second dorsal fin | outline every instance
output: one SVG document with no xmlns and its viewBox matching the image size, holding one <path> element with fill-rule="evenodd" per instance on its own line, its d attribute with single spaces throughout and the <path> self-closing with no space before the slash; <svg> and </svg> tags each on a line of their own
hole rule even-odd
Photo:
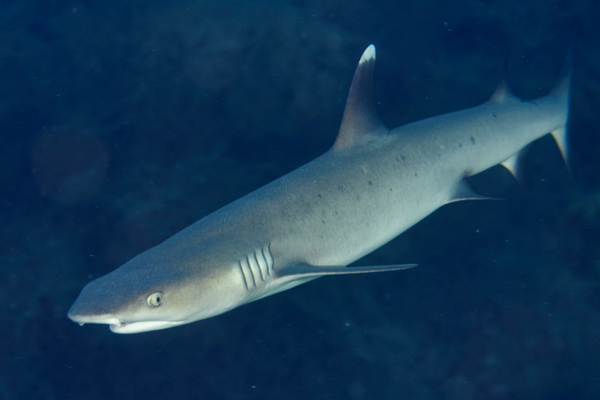
<svg viewBox="0 0 600 400">
<path fill-rule="evenodd" d="M 374 99 L 374 70 L 376 55 L 375 46 L 371 44 L 367 48 L 363 53 L 356 69 L 347 100 L 346 105 L 339 132 L 333 147 L 334 150 L 344 148 L 348 148 L 361 141 L 364 137 L 385 134 L 387 134 L 388 130 L 381 121 L 377 112 Z"/>
<path fill-rule="evenodd" d="M 505 56 L 502 76 L 497 86 L 495 91 L 491 97 L 489 101 L 499 103 L 505 103 L 511 101 L 521 101 L 512 91 L 508 82 L 508 56 Z"/>
</svg>

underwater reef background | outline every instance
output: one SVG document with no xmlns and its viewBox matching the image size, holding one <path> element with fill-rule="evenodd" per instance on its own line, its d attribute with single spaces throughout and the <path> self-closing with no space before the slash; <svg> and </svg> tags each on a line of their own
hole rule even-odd
<svg viewBox="0 0 600 400">
<path fill-rule="evenodd" d="M 458 0 L 383 1 L 345 0 L 239 1 L 91 0 L 4 0 L 0 9 L 0 193 L 0 399 L 200 398 L 205 399 L 514 399 L 533 400 L 597 399 L 600 387 L 600 5 L 599 1 L 534 0 L 530 1 Z M 530 185 L 520 186 L 504 168 L 496 167 L 470 179 L 477 192 L 507 201 L 455 203 L 444 207 L 357 264 L 420 263 L 418 268 L 403 272 L 321 279 L 207 320 L 172 329 L 135 335 L 115 335 L 105 325 L 76 326 L 65 315 L 83 286 L 211 212 L 326 152 L 334 141 L 356 63 L 369 43 L 377 45 L 376 88 L 379 112 L 389 128 L 485 102 L 503 74 L 503 59 L 508 56 L 508 76 L 515 93 L 525 99 L 546 95 L 558 75 L 576 30 L 575 57 L 570 128 L 571 162 L 569 173 L 551 136 L 537 142 L 526 161 Z"/>
</svg>

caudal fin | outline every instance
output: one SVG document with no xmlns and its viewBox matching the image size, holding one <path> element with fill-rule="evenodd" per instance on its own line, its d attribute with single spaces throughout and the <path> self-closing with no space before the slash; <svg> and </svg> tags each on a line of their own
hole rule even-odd
<svg viewBox="0 0 600 400">
<path fill-rule="evenodd" d="M 565 120 L 564 125 L 551 132 L 560 150 L 568 169 L 569 167 L 568 128 L 567 130 L 570 102 L 570 93 L 572 70 L 574 47 L 574 39 L 573 39 L 560 75 L 549 95 L 556 98 L 565 111 Z"/>
</svg>

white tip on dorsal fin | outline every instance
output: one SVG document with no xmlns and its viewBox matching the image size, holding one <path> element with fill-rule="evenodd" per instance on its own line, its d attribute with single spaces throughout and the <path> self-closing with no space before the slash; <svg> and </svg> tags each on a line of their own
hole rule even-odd
<svg viewBox="0 0 600 400">
<path fill-rule="evenodd" d="M 375 46 L 371 43 L 365 50 L 362 55 L 360 60 L 359 61 L 359 65 L 369 61 L 375 61 L 376 57 L 376 51 Z"/>
<path fill-rule="evenodd" d="M 376 56 L 375 46 L 371 44 L 367 48 L 363 53 L 356 69 L 347 100 L 345 109 L 337 139 L 334 144 L 333 149 L 347 148 L 352 146 L 363 138 L 369 136 L 387 134 L 387 129 L 380 120 L 375 106 L 374 97 L 374 68 Z"/>
</svg>

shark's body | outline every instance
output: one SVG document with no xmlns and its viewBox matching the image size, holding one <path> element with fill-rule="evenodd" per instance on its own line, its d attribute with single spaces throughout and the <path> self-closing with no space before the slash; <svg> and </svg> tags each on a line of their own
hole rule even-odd
<svg viewBox="0 0 600 400">
<path fill-rule="evenodd" d="M 549 132 L 553 134 L 565 156 L 570 72 L 568 67 L 549 96 L 529 101 L 520 101 L 502 84 L 489 101 L 477 107 L 415 122 L 392 130 L 385 128 L 378 118 L 373 101 L 373 70 L 375 59 L 375 47 L 369 46 L 361 58 L 352 85 L 338 137 L 332 149 L 311 162 L 207 216 L 159 245 L 141 254 L 111 273 L 88 284 L 69 312 L 69 317 L 79 323 L 107 323 L 114 332 L 129 333 L 166 328 L 214 316 L 241 305 L 281 291 L 324 275 L 404 269 L 413 265 L 346 268 L 345 266 L 383 245 L 444 204 L 458 200 L 481 198 L 470 190 L 464 178 L 501 163 L 517 176 L 521 151 L 530 143 Z"/>
</svg>

